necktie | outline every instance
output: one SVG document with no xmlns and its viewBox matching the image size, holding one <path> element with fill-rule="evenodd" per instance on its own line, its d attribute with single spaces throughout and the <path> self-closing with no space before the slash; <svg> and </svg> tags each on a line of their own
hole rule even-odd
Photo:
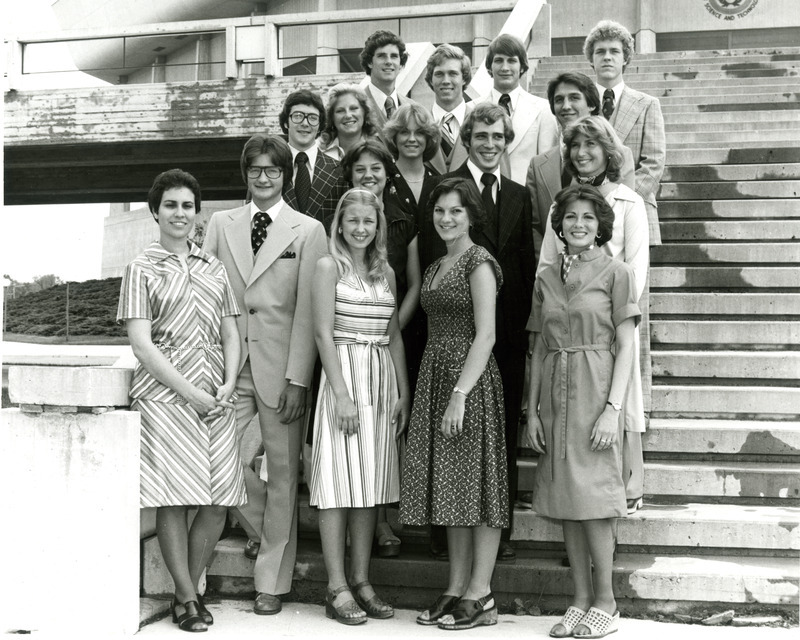
<svg viewBox="0 0 800 640">
<path fill-rule="evenodd" d="M 254 255 L 257 253 L 267 236 L 267 227 L 272 221 L 269 215 L 264 212 L 260 211 L 255 214 L 253 221 L 253 227 L 251 233 L 251 243 Z"/>
<path fill-rule="evenodd" d="M 507 115 L 511 116 L 511 100 L 509 95 L 504 93 L 500 96 L 499 101 L 499 105 L 506 111 Z"/>
<path fill-rule="evenodd" d="M 488 221 L 494 226 L 496 226 L 496 209 L 493 197 L 493 186 L 496 181 L 496 177 L 494 174 L 484 173 L 481 177 L 481 182 L 484 186 L 481 195 L 486 212 Z"/>
<path fill-rule="evenodd" d="M 455 122 L 455 117 L 451 114 L 446 114 L 443 118 L 440 127 L 442 135 L 440 144 L 445 158 L 449 158 L 454 147 L 455 135 L 452 126 Z"/>
<path fill-rule="evenodd" d="M 614 93 L 612 89 L 606 89 L 603 94 L 602 107 L 602 112 L 605 118 L 609 120 L 614 111 L 615 106 Z"/>
<path fill-rule="evenodd" d="M 391 96 L 386 98 L 384 105 L 385 110 L 387 119 L 391 117 L 395 110 L 395 105 L 394 101 Z"/>
<path fill-rule="evenodd" d="M 297 200 L 298 210 L 303 213 L 307 213 L 308 200 L 311 189 L 311 183 L 308 165 L 308 157 L 306 153 L 302 151 L 297 153 L 295 160 L 296 166 L 296 172 L 294 188 Z"/>
</svg>

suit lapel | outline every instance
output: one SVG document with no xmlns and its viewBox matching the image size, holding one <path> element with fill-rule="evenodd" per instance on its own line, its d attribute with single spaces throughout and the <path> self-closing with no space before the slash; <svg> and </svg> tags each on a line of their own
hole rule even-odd
<svg viewBox="0 0 800 640">
<path fill-rule="evenodd" d="M 516 226 L 522 210 L 521 201 L 514 192 L 510 179 L 502 178 L 501 183 L 500 196 L 498 200 L 497 208 L 499 220 L 498 224 L 499 230 L 499 240 L 497 243 L 497 254 L 500 254 Z"/>
<path fill-rule="evenodd" d="M 314 169 L 314 176 L 308 208 L 308 215 L 316 218 L 318 213 L 338 176 L 338 163 L 319 151 Z M 287 204 L 292 205 L 287 200 Z"/>
<path fill-rule="evenodd" d="M 560 145 L 545 153 L 542 162 L 539 166 L 541 181 L 536 183 L 542 184 L 545 190 L 547 199 L 553 201 L 556 194 L 561 188 L 561 174 Z"/>
<path fill-rule="evenodd" d="M 293 228 L 295 222 L 293 217 L 300 214 L 284 205 L 278 218 L 269 226 L 267 237 L 255 258 L 255 262 L 250 277 L 247 281 L 247 286 L 251 286 L 264 272 L 270 266 L 278 259 L 297 237 L 296 233 Z"/>
<path fill-rule="evenodd" d="M 224 229 L 224 236 L 236 266 L 243 280 L 247 283 L 253 270 L 254 260 L 251 242 L 251 229 L 249 211 L 249 204 L 230 213 L 230 222 Z"/>
<path fill-rule="evenodd" d="M 612 116 L 610 123 L 614 128 L 622 141 L 624 142 L 636 121 L 641 110 L 640 99 L 638 96 L 634 96 L 626 87 L 623 91 L 617 108 Z"/>
<path fill-rule="evenodd" d="M 507 146 L 507 153 L 511 153 L 523 141 L 526 133 L 533 123 L 538 115 L 539 111 L 533 103 L 528 100 L 528 95 L 523 92 L 520 97 L 512 119 L 512 124 L 515 136 L 513 141 Z"/>
</svg>

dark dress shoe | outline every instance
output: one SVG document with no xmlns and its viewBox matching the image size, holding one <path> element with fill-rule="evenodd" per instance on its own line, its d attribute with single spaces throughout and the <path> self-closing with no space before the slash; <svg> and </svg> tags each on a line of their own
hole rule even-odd
<svg viewBox="0 0 800 640">
<path fill-rule="evenodd" d="M 449 561 L 449 556 L 447 545 L 441 546 L 435 541 L 432 541 L 430 545 L 429 552 L 430 556 L 436 560 L 441 561 Z"/>
<path fill-rule="evenodd" d="M 248 559 L 255 560 L 258 555 L 260 547 L 260 542 L 253 541 L 248 539 L 244 550 L 244 554 Z"/>
<path fill-rule="evenodd" d="M 171 609 L 173 623 L 177 624 L 180 629 L 189 632 L 204 632 L 208 630 L 208 626 L 201 616 L 199 610 L 198 601 L 189 601 L 181 605 L 176 598 L 173 598 L 170 609 Z M 185 609 L 179 616 L 177 608 L 181 606 Z"/>
<path fill-rule="evenodd" d="M 203 596 L 197 592 L 196 597 L 197 597 L 198 609 L 199 614 L 205 623 L 209 626 L 213 625 L 214 621 L 212 614 L 208 610 L 205 605 Z"/>
<path fill-rule="evenodd" d="M 265 593 L 258 593 L 255 599 L 254 608 L 254 613 L 261 615 L 273 615 L 279 613 L 282 608 L 282 601 L 276 596 Z"/>
<path fill-rule="evenodd" d="M 509 543 L 502 540 L 498 548 L 497 559 L 499 561 L 516 561 L 516 554 L 515 550 L 511 547 Z"/>
</svg>

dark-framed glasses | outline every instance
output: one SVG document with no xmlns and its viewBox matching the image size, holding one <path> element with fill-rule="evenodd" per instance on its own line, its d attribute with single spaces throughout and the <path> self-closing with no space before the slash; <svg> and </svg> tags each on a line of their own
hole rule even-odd
<svg viewBox="0 0 800 640">
<path fill-rule="evenodd" d="M 320 121 L 319 115 L 315 114 L 299 112 L 294 112 L 289 115 L 289 119 L 296 124 L 301 124 L 305 119 L 310 126 L 317 126 Z"/>
<path fill-rule="evenodd" d="M 247 170 L 247 177 L 254 180 L 260 178 L 262 171 L 263 171 L 269 179 L 277 179 L 282 175 L 283 171 L 282 167 L 268 166 L 270 167 L 250 166 Z"/>
</svg>

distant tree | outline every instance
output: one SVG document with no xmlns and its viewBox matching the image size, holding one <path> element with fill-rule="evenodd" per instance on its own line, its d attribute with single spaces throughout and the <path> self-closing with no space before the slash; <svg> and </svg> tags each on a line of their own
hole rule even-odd
<svg viewBox="0 0 800 640">
<path fill-rule="evenodd" d="M 38 286 L 38 289 L 32 289 L 35 290 L 45 290 L 60 284 L 63 284 L 63 281 L 57 276 L 53 274 L 49 274 L 41 276 L 36 277 L 32 280 L 34 285 Z"/>
</svg>

